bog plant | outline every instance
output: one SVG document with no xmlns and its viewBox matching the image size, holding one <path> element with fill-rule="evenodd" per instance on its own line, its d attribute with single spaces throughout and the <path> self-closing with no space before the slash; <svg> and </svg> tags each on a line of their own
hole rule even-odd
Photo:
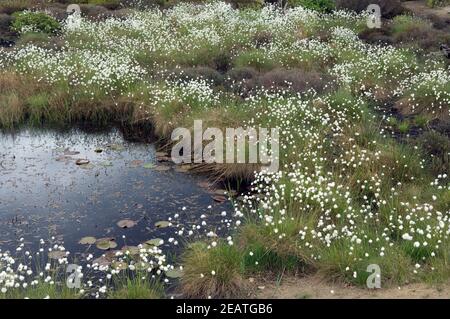
<svg viewBox="0 0 450 319">
<path fill-rule="evenodd" d="M 450 233 L 448 150 L 448 136 L 427 130 L 448 125 L 450 69 L 438 55 L 423 59 L 423 52 L 407 46 L 368 44 L 357 36 L 366 27 L 366 15 L 345 11 L 319 12 L 300 5 L 282 10 L 274 6 L 241 10 L 223 2 L 210 2 L 200 4 L 181 3 L 163 11 L 155 10 L 133 11 L 125 17 L 94 21 L 74 16 L 66 20 L 57 39 L 63 43 L 57 48 L 30 43 L 0 51 L 0 127 L 14 126 L 27 120 L 42 123 L 59 119 L 65 123 L 81 120 L 150 124 L 161 138 L 168 139 L 175 127 L 192 127 L 194 119 L 203 119 L 205 127 L 278 127 L 280 131 L 280 172 L 272 173 L 257 170 L 253 167 L 205 166 L 205 171 L 220 177 L 247 178 L 251 181 L 250 192 L 233 202 L 233 211 L 220 213 L 225 235 L 220 238 L 215 229 L 209 229 L 206 217 L 191 227 L 176 229 L 177 242 L 197 234 L 201 243 L 194 243 L 183 255 L 184 270 L 180 289 L 188 297 L 228 297 L 247 293 L 246 275 L 269 271 L 315 272 L 356 285 L 365 285 L 368 264 L 379 264 L 388 284 L 448 280 Z M 118 298 L 142 295 L 156 297 L 160 294 L 152 282 L 140 283 L 116 279 Z M 391 26 L 395 35 L 410 30 L 414 24 L 429 27 L 423 20 L 412 17 L 398 17 Z M 158 251 L 154 269 L 160 275 L 172 269 Z M 426 133 L 415 143 L 414 122 Z M 94 296 L 105 297 L 112 288 L 102 286 Z M 117 256 L 119 262 L 130 261 L 122 256 Z M 399 114 L 392 115 L 393 107 Z"/>
</svg>

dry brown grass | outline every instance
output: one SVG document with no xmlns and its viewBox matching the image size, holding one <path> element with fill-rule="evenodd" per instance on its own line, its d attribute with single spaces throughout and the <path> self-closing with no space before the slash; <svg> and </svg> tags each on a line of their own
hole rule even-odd
<svg viewBox="0 0 450 319">
<path fill-rule="evenodd" d="M 22 100 L 16 92 L 11 92 L 4 94 L 0 95 L 0 127 L 12 127 L 17 124 L 23 121 L 25 114 L 25 106 Z"/>
</svg>

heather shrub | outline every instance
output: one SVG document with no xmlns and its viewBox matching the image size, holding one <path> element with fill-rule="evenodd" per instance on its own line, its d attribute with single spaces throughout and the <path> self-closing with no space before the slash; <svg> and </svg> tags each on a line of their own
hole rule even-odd
<svg viewBox="0 0 450 319">
<path fill-rule="evenodd" d="M 252 89 L 258 87 L 262 87 L 269 90 L 284 90 L 294 92 L 304 92 L 310 89 L 313 89 L 320 92 L 326 89 L 330 82 L 330 78 L 316 71 L 307 71 L 300 69 L 275 69 L 260 76 L 249 82 L 249 85 Z"/>
<path fill-rule="evenodd" d="M 352 10 L 357 12 L 361 12 L 367 9 L 370 4 L 377 4 L 380 6 L 383 17 L 388 18 L 401 14 L 404 10 L 401 4 L 401 0 L 336 0 L 336 9 L 347 9 Z"/>
<path fill-rule="evenodd" d="M 313 10 L 325 13 L 327 13 L 331 12 L 335 8 L 335 4 L 333 0 L 288 0 L 288 3 L 292 6 L 300 6 Z"/>
<path fill-rule="evenodd" d="M 171 80 L 180 81 L 184 81 L 188 82 L 193 80 L 200 79 L 206 80 L 206 81 L 215 85 L 220 85 L 223 81 L 223 76 L 217 71 L 212 68 L 208 67 L 198 66 L 200 67 L 196 67 L 186 68 L 180 69 L 172 73 L 169 77 Z"/>
</svg>

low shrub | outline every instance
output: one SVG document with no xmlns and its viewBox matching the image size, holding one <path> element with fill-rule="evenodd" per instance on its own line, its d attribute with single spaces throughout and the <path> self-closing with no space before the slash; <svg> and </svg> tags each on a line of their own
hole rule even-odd
<svg viewBox="0 0 450 319">
<path fill-rule="evenodd" d="M 425 50 L 436 51 L 439 49 L 439 45 L 443 43 L 448 43 L 450 40 L 450 34 L 442 30 L 437 30 L 433 27 L 433 23 L 425 19 L 415 17 L 411 16 L 401 15 L 394 18 L 391 23 L 390 28 L 393 40 L 397 43 L 407 43 Z"/>
<path fill-rule="evenodd" d="M 259 8 L 263 6 L 264 4 L 264 0 L 228 0 L 226 1 L 230 3 L 234 6 L 232 7 L 241 8 Z"/>
<path fill-rule="evenodd" d="M 434 172 L 438 174 L 443 172 L 446 168 L 448 170 L 450 163 L 450 139 L 446 136 L 434 131 L 430 131 L 425 133 L 418 138 L 418 143 L 424 152 L 429 155 L 429 163 Z"/>
<path fill-rule="evenodd" d="M 10 15 L 6 14 L 0 14 L 0 32 L 3 32 L 3 30 L 9 30 L 11 24 L 13 20 L 13 19 Z"/>
<path fill-rule="evenodd" d="M 223 76 L 218 72 L 212 68 L 208 67 L 198 66 L 200 67 L 196 67 L 186 68 L 180 69 L 172 73 L 169 77 L 171 80 L 180 81 L 189 81 L 199 79 L 203 79 L 215 85 L 220 85 L 223 81 Z"/>
<path fill-rule="evenodd" d="M 276 69 L 266 73 L 254 81 L 256 85 L 267 89 L 284 90 L 295 92 L 304 92 L 311 89 L 321 92 L 325 89 L 330 82 L 330 79 L 323 74 L 315 71 L 307 71 L 299 69 Z"/>
<path fill-rule="evenodd" d="M 381 10 L 382 16 L 386 18 L 391 18 L 404 12 L 402 5 L 400 0 L 336 0 L 336 9 L 345 9 L 352 10 L 357 12 L 361 12 L 367 9 L 370 4 L 376 4 L 380 6 Z"/>
<path fill-rule="evenodd" d="M 335 6 L 335 4 L 333 0 L 288 0 L 288 4 L 292 6 L 301 6 L 305 8 L 325 13 L 328 13 L 334 10 Z"/>
<path fill-rule="evenodd" d="M 448 0 L 426 0 L 427 7 L 428 6 L 433 8 L 435 7 L 444 6 L 450 4 L 450 1 Z"/>
<path fill-rule="evenodd" d="M 102 6 L 108 9 L 113 10 L 114 10 L 120 7 L 121 5 L 120 1 L 118 0 L 88 0 L 87 3 L 90 4 L 95 5 Z"/>
<path fill-rule="evenodd" d="M 378 28 L 371 28 L 373 29 L 367 28 L 369 29 L 364 30 L 360 33 L 359 34 L 359 38 L 367 42 L 367 43 L 376 44 L 391 44 L 395 41 L 394 40 L 390 35 L 390 33 L 388 29 L 384 28 L 376 29 Z"/>
<path fill-rule="evenodd" d="M 49 34 L 53 34 L 60 30 L 61 26 L 57 20 L 43 12 L 37 12 L 25 11 L 14 15 L 15 19 L 11 26 L 12 30 L 19 33 L 34 32 L 41 32 Z"/>
<path fill-rule="evenodd" d="M 226 75 L 228 81 L 233 82 L 239 82 L 239 81 L 251 79 L 255 77 L 259 74 L 254 68 L 248 67 L 239 67 L 231 69 Z"/>
<path fill-rule="evenodd" d="M 259 71 L 268 71 L 273 69 L 277 66 L 277 62 L 271 59 L 261 50 L 253 50 L 247 51 L 242 53 L 234 59 L 234 67 L 251 67 Z"/>
<path fill-rule="evenodd" d="M 440 30 L 445 29 L 450 26 L 450 16 L 448 17 L 444 17 L 433 14 L 429 14 L 428 16 L 427 14 L 427 19 L 430 20 L 434 28 L 438 29 Z"/>
</svg>

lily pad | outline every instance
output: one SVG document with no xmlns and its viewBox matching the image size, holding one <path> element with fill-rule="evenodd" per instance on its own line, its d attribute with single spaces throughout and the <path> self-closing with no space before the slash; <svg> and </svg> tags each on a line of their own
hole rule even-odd
<svg viewBox="0 0 450 319">
<path fill-rule="evenodd" d="M 169 226 L 170 226 L 170 222 L 166 221 L 158 221 L 160 222 L 156 222 L 155 225 L 158 228 L 165 228 Z"/>
<path fill-rule="evenodd" d="M 122 145 L 118 144 L 111 144 L 107 145 L 108 148 L 114 151 L 122 151 L 126 148 Z"/>
<path fill-rule="evenodd" d="M 131 228 L 133 227 L 138 223 L 134 221 L 129 219 L 125 219 L 123 220 L 122 220 L 118 222 L 117 223 L 118 226 L 125 229 L 126 228 Z"/>
<path fill-rule="evenodd" d="M 153 163 L 145 163 L 143 166 L 143 168 L 149 169 L 153 169 L 157 166 Z"/>
<path fill-rule="evenodd" d="M 124 254 L 125 253 L 128 251 L 130 255 L 138 255 L 140 251 L 139 248 L 140 247 L 134 246 L 123 246 L 121 250 Z"/>
<path fill-rule="evenodd" d="M 89 160 L 85 159 L 77 159 L 75 163 L 75 164 L 80 166 L 89 164 L 90 162 Z"/>
<path fill-rule="evenodd" d="M 177 269 L 170 269 L 172 270 L 168 270 L 165 274 L 167 277 L 175 279 L 178 278 L 182 277 L 183 273 L 181 270 Z"/>
<path fill-rule="evenodd" d="M 133 162 L 132 160 L 130 164 L 131 166 L 132 167 L 137 167 L 141 166 L 144 162 L 141 160 L 133 160 Z"/>
<path fill-rule="evenodd" d="M 126 270 L 128 267 L 127 263 L 118 261 L 113 261 L 111 265 L 115 270 Z"/>
<path fill-rule="evenodd" d="M 201 181 L 197 183 L 198 186 L 205 189 L 210 189 L 213 185 L 213 184 L 207 181 Z"/>
<path fill-rule="evenodd" d="M 83 237 L 79 242 L 79 244 L 86 245 L 91 245 L 95 244 L 97 240 L 96 238 L 91 236 L 86 236 L 88 237 Z"/>
<path fill-rule="evenodd" d="M 155 247 L 162 245 L 164 242 L 164 240 L 160 238 L 154 238 L 156 239 L 152 239 L 145 242 L 144 244 L 148 246 L 157 246 Z"/>
<path fill-rule="evenodd" d="M 101 238 L 96 241 L 96 246 L 98 249 L 105 250 L 113 249 L 117 247 L 117 243 L 116 243 L 114 238 Z"/>
<path fill-rule="evenodd" d="M 217 203 L 222 203 L 226 201 L 227 199 L 227 197 L 220 195 L 216 195 L 212 197 L 214 201 L 219 202 Z"/>
<path fill-rule="evenodd" d="M 90 163 L 88 164 L 78 166 L 80 167 L 80 168 L 88 170 L 88 169 L 92 169 L 96 166 Z"/>
<path fill-rule="evenodd" d="M 68 162 L 72 160 L 72 158 L 68 156 L 63 155 L 58 157 L 57 156 L 56 161 L 61 162 L 67 163 Z"/>
<path fill-rule="evenodd" d="M 161 171 L 159 172 L 166 171 L 170 170 L 170 166 L 164 165 L 159 165 L 155 167 L 155 171 Z"/>
<path fill-rule="evenodd" d="M 113 166 L 113 165 L 112 161 L 105 161 L 98 164 L 99 165 L 105 167 L 109 167 Z"/>
<path fill-rule="evenodd" d="M 81 153 L 77 151 L 72 151 L 69 149 L 65 149 L 64 151 L 64 155 L 69 156 L 77 155 Z"/>
<path fill-rule="evenodd" d="M 157 152 L 155 153 L 156 157 L 167 157 L 168 155 L 168 153 L 166 152 Z"/>
<path fill-rule="evenodd" d="M 67 257 L 66 256 L 66 252 L 64 251 L 55 250 L 48 253 L 48 257 L 51 259 L 59 260 L 59 259 Z"/>
<path fill-rule="evenodd" d="M 100 266 L 109 266 L 111 264 L 112 260 L 113 259 L 106 257 L 108 256 L 102 256 L 98 258 L 97 258 L 92 261 L 92 264 L 98 264 Z"/>
<path fill-rule="evenodd" d="M 156 158 L 158 162 L 167 162 L 171 161 L 171 157 L 167 156 L 157 156 Z"/>
<path fill-rule="evenodd" d="M 227 190 L 223 189 L 216 189 L 215 191 L 214 189 L 214 194 L 217 195 L 223 196 L 228 193 Z"/>
<path fill-rule="evenodd" d="M 180 165 L 182 166 L 177 166 L 175 169 L 176 172 L 185 173 L 189 171 L 190 171 L 191 167 L 190 165 Z"/>
</svg>

